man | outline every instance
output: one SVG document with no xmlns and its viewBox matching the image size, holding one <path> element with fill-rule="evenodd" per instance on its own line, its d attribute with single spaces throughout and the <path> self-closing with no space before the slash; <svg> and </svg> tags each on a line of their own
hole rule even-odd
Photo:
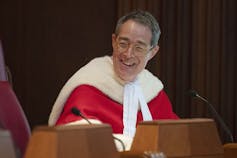
<svg viewBox="0 0 237 158">
<path fill-rule="evenodd" d="M 124 141 L 127 149 L 129 149 L 136 130 L 136 124 L 141 121 L 145 120 L 168 119 L 178 119 L 175 113 L 173 113 L 171 104 L 166 94 L 163 90 L 163 85 L 160 80 L 149 72 L 145 67 L 149 61 L 155 56 L 159 49 L 158 42 L 160 34 L 160 29 L 158 23 L 150 13 L 141 11 L 134 11 L 124 16 L 118 21 L 115 32 L 112 36 L 113 53 L 112 57 L 107 56 L 94 59 L 74 74 L 65 85 L 61 91 L 53 107 L 49 120 L 49 125 L 74 124 L 78 124 L 85 123 L 85 121 L 71 112 L 71 108 L 75 107 L 93 123 L 106 123 L 110 124 L 115 135 Z"/>
</svg>

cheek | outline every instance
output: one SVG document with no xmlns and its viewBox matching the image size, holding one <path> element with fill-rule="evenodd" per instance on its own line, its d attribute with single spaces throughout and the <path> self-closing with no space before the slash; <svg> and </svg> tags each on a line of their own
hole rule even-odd
<svg viewBox="0 0 237 158">
<path fill-rule="evenodd" d="M 118 53 L 119 54 L 114 48 L 113 51 L 112 56 L 114 57 L 118 57 Z"/>
<path fill-rule="evenodd" d="M 112 57 L 113 62 L 113 66 L 115 70 L 116 72 L 118 68 L 118 62 L 119 58 L 118 60 L 118 54 L 115 52 L 113 52 Z"/>
<path fill-rule="evenodd" d="M 137 63 L 136 67 L 134 68 L 130 75 L 135 76 L 139 74 L 143 69 L 144 71 L 144 67 L 145 68 L 148 61 L 147 59 L 143 57 L 140 57 L 136 59 Z"/>
<path fill-rule="evenodd" d="M 118 53 L 114 51 L 113 54 L 112 53 L 114 67 L 116 67 L 118 63 L 119 57 L 118 58 Z"/>
<path fill-rule="evenodd" d="M 138 65 L 139 69 L 142 69 L 139 71 L 143 71 L 141 70 L 145 68 L 147 64 L 149 59 L 147 58 L 149 57 L 143 57 L 139 58 L 139 67 Z"/>
</svg>

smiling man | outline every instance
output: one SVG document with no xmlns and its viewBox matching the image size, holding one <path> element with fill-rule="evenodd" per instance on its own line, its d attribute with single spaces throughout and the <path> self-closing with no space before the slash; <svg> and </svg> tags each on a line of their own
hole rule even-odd
<svg viewBox="0 0 237 158">
<path fill-rule="evenodd" d="M 173 112 L 171 104 L 166 94 L 163 89 L 163 85 L 159 79 L 147 70 L 145 68 L 148 62 L 155 56 L 159 49 L 158 42 L 160 34 L 160 28 L 155 18 L 150 13 L 142 11 L 134 11 L 120 18 L 116 27 L 115 32 L 112 36 L 112 40 L 113 52 L 112 56 L 107 56 L 96 58 L 83 67 L 74 74 L 63 87 L 52 109 L 49 120 L 49 125 L 76 124 L 82 124 L 87 122 L 82 118 L 77 116 L 70 110 L 76 107 L 81 113 L 93 123 L 106 123 L 111 125 L 114 135 L 123 141 L 128 151 L 136 131 L 136 126 L 138 122 L 145 120 L 170 119 L 178 119 L 177 115 Z"/>
</svg>

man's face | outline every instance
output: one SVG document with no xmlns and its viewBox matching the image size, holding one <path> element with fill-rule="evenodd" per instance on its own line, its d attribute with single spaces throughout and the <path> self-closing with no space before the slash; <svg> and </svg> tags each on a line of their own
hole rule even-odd
<svg viewBox="0 0 237 158">
<path fill-rule="evenodd" d="M 113 60 L 114 70 L 118 77 L 126 82 L 129 82 L 134 80 L 137 76 L 145 67 L 147 63 L 156 53 L 159 49 L 159 47 L 157 46 L 151 46 L 150 44 L 152 36 L 151 32 L 149 28 L 143 25 L 131 20 L 128 21 L 121 25 L 119 32 L 117 36 L 114 33 L 112 36 L 113 56 Z"/>
</svg>

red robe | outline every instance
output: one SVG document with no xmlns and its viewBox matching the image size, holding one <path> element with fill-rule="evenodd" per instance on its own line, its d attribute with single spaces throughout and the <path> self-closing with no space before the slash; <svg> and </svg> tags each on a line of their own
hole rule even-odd
<svg viewBox="0 0 237 158">
<path fill-rule="evenodd" d="M 96 88 L 92 86 L 88 85 L 81 85 L 76 87 L 70 95 L 64 105 L 63 110 L 58 119 L 56 125 L 64 124 L 82 119 L 78 116 L 74 115 L 71 111 L 71 107 L 76 107 L 80 110 L 83 115 L 89 119 L 96 119 L 104 123 L 107 123 L 111 125 L 114 133 L 123 133 L 123 105 L 113 100 L 109 97 Z M 162 89 L 152 100 L 148 102 L 148 106 L 152 116 L 153 120 L 162 119 L 178 119 L 177 115 L 172 111 L 172 107 L 170 102 L 165 92 Z M 138 111 L 137 122 L 143 121 L 141 111 Z"/>
</svg>

